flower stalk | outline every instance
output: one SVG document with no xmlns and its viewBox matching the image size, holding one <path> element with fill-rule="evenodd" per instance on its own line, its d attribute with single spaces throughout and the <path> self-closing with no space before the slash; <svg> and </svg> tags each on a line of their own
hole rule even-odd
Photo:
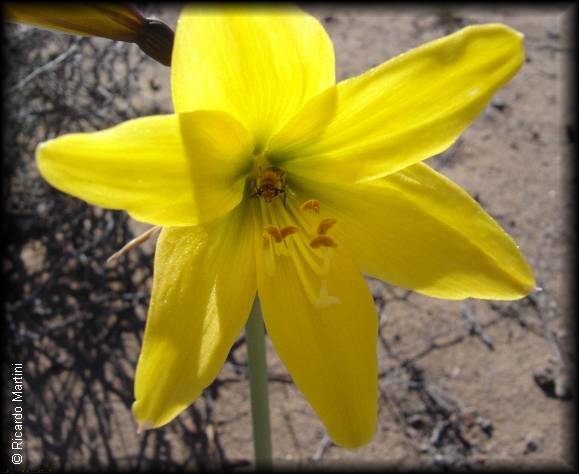
<svg viewBox="0 0 579 474">
<path fill-rule="evenodd" d="M 247 351 L 250 379 L 251 404 L 254 446 L 255 466 L 257 470 L 269 470 L 272 466 L 271 432 L 270 425 L 269 408 L 267 367 L 265 347 L 265 334 L 259 301 L 256 295 L 249 319 L 246 325 L 246 337 Z"/>
</svg>

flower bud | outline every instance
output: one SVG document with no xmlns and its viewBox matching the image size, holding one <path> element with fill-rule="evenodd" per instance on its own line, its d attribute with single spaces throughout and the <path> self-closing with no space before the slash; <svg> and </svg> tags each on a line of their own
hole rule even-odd
<svg viewBox="0 0 579 474">
<path fill-rule="evenodd" d="M 21 23 L 75 35 L 104 37 L 113 40 L 135 43 L 149 56 L 166 66 L 170 65 L 174 33 L 167 25 L 158 20 L 146 19 L 135 7 L 128 3 L 92 3 L 80 4 L 73 3 L 61 4 L 23 3 L 8 2 L 3 4 L 6 21 Z"/>
<path fill-rule="evenodd" d="M 136 8 L 127 3 L 103 3 L 87 4 L 68 3 L 64 4 L 38 3 L 23 3 L 8 2 L 4 3 L 5 17 L 8 21 L 21 23 L 66 33 L 84 36 L 97 36 L 122 41 L 135 42 L 145 19 Z"/>
<path fill-rule="evenodd" d="M 150 19 L 145 19 L 135 42 L 141 49 L 144 53 L 166 66 L 170 66 L 174 39 L 174 33 L 172 29 L 164 23 L 158 20 Z"/>
</svg>

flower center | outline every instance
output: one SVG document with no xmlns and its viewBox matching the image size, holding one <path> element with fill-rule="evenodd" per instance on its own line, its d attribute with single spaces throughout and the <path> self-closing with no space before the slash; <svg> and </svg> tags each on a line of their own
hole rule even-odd
<svg viewBox="0 0 579 474">
<path fill-rule="evenodd" d="M 250 184 L 253 189 L 253 196 L 257 196 L 269 203 L 277 196 L 282 197 L 285 206 L 286 175 L 285 171 L 272 165 L 262 152 L 255 150 L 253 156 L 253 166 L 250 175 Z"/>
<path fill-rule="evenodd" d="M 319 218 L 321 204 L 315 200 L 308 200 L 297 208 L 295 204 L 295 197 L 291 196 L 285 202 L 285 189 L 283 199 L 268 200 L 264 193 L 254 195 L 262 198 L 259 202 L 261 221 L 263 228 L 263 248 L 266 275 L 273 277 L 276 272 L 276 262 L 280 259 L 289 259 L 294 267 L 308 300 L 316 307 L 321 307 L 341 303 L 338 298 L 329 294 L 328 285 L 328 277 L 331 267 L 331 261 L 338 243 L 328 233 L 337 220 L 330 218 Z"/>
</svg>

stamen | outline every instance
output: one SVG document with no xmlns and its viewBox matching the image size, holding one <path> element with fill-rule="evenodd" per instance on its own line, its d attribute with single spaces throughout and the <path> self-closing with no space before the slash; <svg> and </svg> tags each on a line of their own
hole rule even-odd
<svg viewBox="0 0 579 474">
<path fill-rule="evenodd" d="M 282 239 L 283 239 L 289 235 L 291 235 L 297 232 L 298 232 L 298 228 L 295 226 L 290 226 L 292 225 L 284 227 L 280 230 Z"/>
<path fill-rule="evenodd" d="M 291 198 L 285 207 L 279 199 L 266 205 L 261 199 L 261 220 L 264 225 L 264 269 L 267 275 L 274 276 L 275 272 L 276 258 L 289 258 L 297 274 L 298 279 L 307 298 L 314 307 L 321 308 L 328 305 L 340 303 L 338 298 L 329 294 L 328 287 L 328 278 L 332 258 L 338 243 L 325 233 L 337 222 L 332 218 L 326 218 L 316 222 L 311 221 L 317 219 L 313 216 L 320 213 L 320 203 L 316 200 L 308 200 L 298 209 Z M 286 239 L 290 235 L 295 235 L 290 239 Z"/>
<path fill-rule="evenodd" d="M 310 241 L 309 246 L 315 249 L 322 247 L 337 247 L 337 243 L 330 237 L 326 235 L 318 235 Z"/>
<path fill-rule="evenodd" d="M 298 231 L 298 228 L 294 226 L 286 226 L 280 229 L 278 226 L 270 224 L 265 225 L 264 242 L 264 248 L 267 249 L 270 241 L 272 237 L 276 243 L 282 243 L 286 237 L 295 233 Z M 284 255 L 289 257 L 289 251 L 286 244 L 283 246 L 276 246 L 275 250 L 275 254 L 278 256 Z"/>
<path fill-rule="evenodd" d="M 326 234 L 329 229 L 337 222 L 336 219 L 331 218 L 327 218 L 320 221 L 320 222 L 317 229 L 317 233 L 321 235 Z"/>
<path fill-rule="evenodd" d="M 324 275 L 325 275 L 329 274 L 330 268 L 331 260 L 335 252 L 334 248 L 328 247 L 322 247 L 321 251 L 322 251 L 323 262 L 322 269 L 321 269 Z"/>
<path fill-rule="evenodd" d="M 299 258 L 294 258 L 293 262 L 297 271 L 299 280 L 300 281 L 305 292 L 307 297 L 314 306 L 318 306 L 318 298 L 304 269 L 302 263 Z"/>
<path fill-rule="evenodd" d="M 289 213 L 296 222 L 309 237 L 315 235 L 315 231 L 310 223 L 308 218 L 304 214 L 304 213 L 299 211 L 295 206 L 291 200 L 290 200 L 288 204 Z M 299 207 L 301 208 L 303 205 Z"/>
<path fill-rule="evenodd" d="M 317 214 L 321 213 L 320 212 L 320 202 L 314 199 L 312 199 L 304 202 L 300 207 L 301 210 L 306 211 L 310 211 L 314 212 Z"/>
<path fill-rule="evenodd" d="M 260 200 L 260 205 L 264 222 L 273 222 L 273 224 L 266 225 L 266 233 L 268 225 L 276 229 L 272 232 L 275 234 L 279 232 L 279 240 L 277 240 L 276 236 L 272 235 L 278 244 L 284 240 L 281 237 L 281 233 L 279 230 L 279 226 L 275 225 L 277 222 L 275 214 L 272 210 L 270 205 L 266 204 L 264 200 Z M 272 246 L 272 252 L 277 256 L 284 255 L 287 253 L 287 249 L 285 248 L 285 244 L 281 245 L 276 245 Z"/>
<path fill-rule="evenodd" d="M 112 255 L 106 260 L 105 264 L 109 264 L 116 260 L 123 255 L 133 248 L 143 243 L 161 231 L 162 226 L 154 226 L 146 231 L 123 246 L 120 250 L 116 252 Z"/>
<path fill-rule="evenodd" d="M 322 266 L 314 260 L 314 257 L 321 258 L 317 254 L 311 251 L 306 245 L 303 238 L 296 238 L 293 242 L 298 249 L 299 253 L 305 260 L 309 267 L 319 276 L 323 276 Z M 285 224 L 289 220 L 290 216 L 286 213 L 282 213 Z M 300 218 L 297 219 L 302 226 L 303 231 L 303 226 L 307 225 L 301 218 L 299 214 L 296 215 Z M 296 210 L 295 208 L 290 204 L 290 211 Z M 301 232 L 300 236 L 304 236 L 304 232 Z M 296 216 L 292 212 L 292 217 Z M 311 233 L 306 231 L 306 235 Z"/>
<path fill-rule="evenodd" d="M 265 226 L 265 228 L 266 232 L 273 237 L 276 242 L 282 242 L 283 238 L 282 234 L 279 228 L 276 226 L 269 224 Z"/>
<path fill-rule="evenodd" d="M 264 259 L 266 274 L 269 276 L 273 276 L 275 273 L 275 258 L 273 246 L 270 242 L 270 239 L 266 239 L 267 244 L 264 251 Z"/>
<path fill-rule="evenodd" d="M 328 306 L 329 305 L 342 303 L 338 297 L 330 295 L 327 286 L 327 279 L 322 279 L 319 297 L 317 304 L 318 307 Z"/>
</svg>

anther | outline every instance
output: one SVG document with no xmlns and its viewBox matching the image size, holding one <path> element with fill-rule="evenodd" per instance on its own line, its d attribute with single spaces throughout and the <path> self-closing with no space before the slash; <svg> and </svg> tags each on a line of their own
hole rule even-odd
<svg viewBox="0 0 579 474">
<path fill-rule="evenodd" d="M 298 228 L 295 226 L 287 226 L 280 229 L 273 225 L 269 224 L 264 227 L 267 234 L 268 234 L 278 243 L 282 242 L 286 237 L 295 233 L 298 232 Z M 267 237 L 267 235 L 264 236 Z"/>
<path fill-rule="evenodd" d="M 337 247 L 337 243 L 331 237 L 321 234 L 323 235 L 318 235 L 310 241 L 309 246 L 315 249 L 322 247 Z"/>
<path fill-rule="evenodd" d="M 298 228 L 295 226 L 285 226 L 287 227 L 283 227 L 280 231 L 282 239 L 283 239 L 289 235 L 293 234 L 297 232 L 298 232 Z"/>
<path fill-rule="evenodd" d="M 321 235 L 326 234 L 327 231 L 337 222 L 336 219 L 331 218 L 327 218 L 320 221 L 320 222 L 317 229 L 317 233 Z"/>
<path fill-rule="evenodd" d="M 320 203 L 319 201 L 314 199 L 310 199 L 310 200 L 304 202 L 300 207 L 301 210 L 306 211 L 312 211 L 319 215 L 320 211 Z"/>
<path fill-rule="evenodd" d="M 283 240 L 283 237 L 281 232 L 279 228 L 273 225 L 269 224 L 265 226 L 265 230 L 270 236 L 274 238 L 275 241 L 279 243 Z"/>
</svg>

